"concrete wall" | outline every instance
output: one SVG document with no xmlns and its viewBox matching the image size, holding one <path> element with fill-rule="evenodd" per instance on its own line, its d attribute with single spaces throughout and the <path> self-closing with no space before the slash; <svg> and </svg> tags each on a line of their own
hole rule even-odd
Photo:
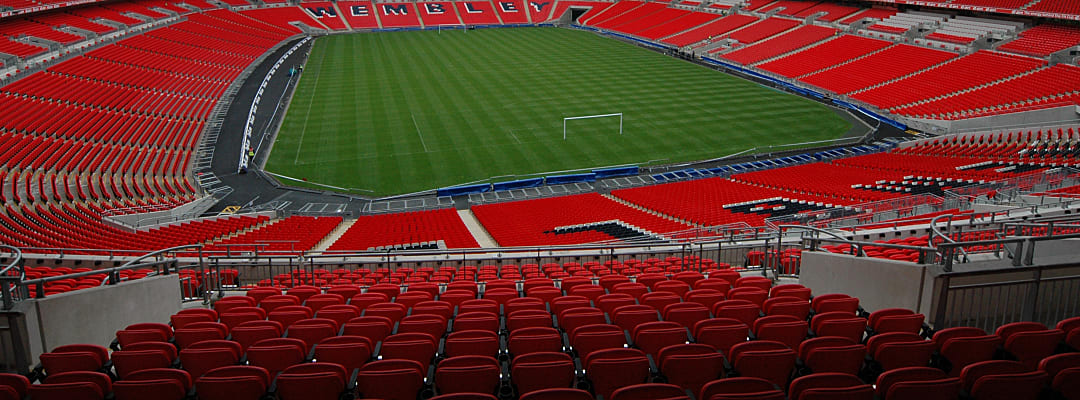
<svg viewBox="0 0 1080 400">
<path fill-rule="evenodd" d="M 1077 107 L 1071 105 L 1046 109 L 1004 114 L 953 121 L 907 118 L 906 121 L 942 126 L 946 132 L 967 132 L 985 130 L 999 130 L 1005 127 L 1020 127 L 1041 126 L 1055 124 L 1075 123 L 1080 117 L 1077 112 Z"/>
<path fill-rule="evenodd" d="M 815 294 L 836 293 L 844 293 L 860 299 L 860 304 L 867 312 L 887 308 L 905 308 L 926 314 L 930 306 L 930 292 L 928 284 L 932 284 L 933 280 L 929 278 L 926 266 L 890 260 L 819 252 L 803 252 L 799 283 L 812 289 Z"/>
<path fill-rule="evenodd" d="M 31 356 L 36 363 L 38 355 L 61 345 L 80 343 L 86 343 L 106 346 L 114 339 L 116 331 L 137 322 L 168 322 L 169 316 L 181 310 L 181 297 L 178 275 L 144 278 L 115 285 L 81 290 L 50 296 L 44 299 L 23 301 L 17 304 L 16 310 L 25 313 Z"/>
</svg>

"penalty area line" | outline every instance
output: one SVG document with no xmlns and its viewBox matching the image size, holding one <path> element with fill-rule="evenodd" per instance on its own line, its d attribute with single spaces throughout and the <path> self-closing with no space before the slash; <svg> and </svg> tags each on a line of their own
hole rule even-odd
<svg viewBox="0 0 1080 400">
<path fill-rule="evenodd" d="M 415 118 L 415 116 L 413 113 L 409 113 L 411 117 L 419 137 L 421 141 L 421 143 L 424 149 L 425 153 L 430 152 L 426 145 L 420 129 Z"/>
<path fill-rule="evenodd" d="M 514 134 L 512 129 L 510 129 L 509 132 L 517 144 L 522 144 L 522 143 L 516 135 Z"/>
</svg>

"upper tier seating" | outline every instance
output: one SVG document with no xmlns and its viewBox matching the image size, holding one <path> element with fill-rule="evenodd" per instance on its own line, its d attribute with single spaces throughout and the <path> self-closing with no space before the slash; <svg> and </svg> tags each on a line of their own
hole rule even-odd
<svg viewBox="0 0 1080 400">
<path fill-rule="evenodd" d="M 898 44 L 871 55 L 846 64 L 801 78 L 801 81 L 838 93 L 849 93 L 873 85 L 900 78 L 946 61 L 958 55 L 954 53 L 903 44 Z"/>
<path fill-rule="evenodd" d="M 1063 101 L 1060 97 L 1075 94 L 1080 88 L 1080 67 L 1064 64 L 1058 64 L 1016 78 L 960 94 L 949 96 L 933 101 L 898 109 L 894 112 L 904 115 L 916 115 L 929 118 L 955 119 L 997 114 L 1019 110 L 1067 104 L 1072 104 L 1072 101 Z"/>
<path fill-rule="evenodd" d="M 678 47 L 682 47 L 700 42 L 714 37 L 718 37 L 734 30 L 738 29 L 760 20 L 756 17 L 740 14 L 732 14 L 685 32 L 663 39 L 664 42 Z"/>
<path fill-rule="evenodd" d="M 858 58 L 890 46 L 891 42 L 854 35 L 844 34 L 834 39 L 805 50 L 800 51 L 781 58 L 758 65 L 758 67 L 791 78 L 799 77 L 805 75 Z"/>
<path fill-rule="evenodd" d="M 791 29 L 799 25 L 798 21 L 792 19 L 773 17 L 758 22 L 729 34 L 723 36 L 723 38 L 728 38 L 733 39 L 744 45 L 757 42 L 761 40 Z"/>
<path fill-rule="evenodd" d="M 815 15 L 819 13 L 826 13 L 820 16 L 815 20 L 826 22 L 834 22 L 843 18 L 853 15 L 861 10 L 856 7 L 849 6 L 826 2 L 822 2 L 812 7 L 807 8 L 793 15 L 799 18 L 804 18 Z"/>
<path fill-rule="evenodd" d="M 1080 2 L 1072 0 L 1057 1 L 1051 0 L 1041 0 L 1026 8 L 1026 10 L 1056 13 L 1076 15 L 1080 15 Z"/>
<path fill-rule="evenodd" d="M 663 23 L 650 28 L 637 32 L 637 35 L 654 40 L 656 40 L 676 34 L 685 31 L 689 32 L 693 28 L 699 27 L 711 22 L 719 18 L 717 15 L 703 12 L 691 12 L 683 16 Z"/>
<path fill-rule="evenodd" d="M 838 31 L 837 29 L 813 25 L 806 25 L 750 46 L 746 47 L 721 55 L 720 57 L 746 65 L 754 63 L 805 47 L 834 36 Z"/>
<path fill-rule="evenodd" d="M 986 50 L 981 50 L 916 74 L 875 88 L 853 94 L 853 98 L 864 101 L 884 109 L 890 108 L 924 99 L 930 99 L 965 89 L 982 85 L 1032 70 L 1047 63 L 1044 61 Z"/>
<path fill-rule="evenodd" d="M 1062 50 L 1080 44 L 1080 29 L 1069 26 L 1046 24 L 1031 28 L 1019 33 L 1020 37 L 997 47 L 1000 50 L 1041 57 L 1047 56 L 1054 52 Z"/>
<path fill-rule="evenodd" d="M 353 29 L 372 29 L 380 27 L 376 16 L 376 9 L 374 5 L 371 1 L 339 1 L 338 6 L 341 11 L 344 18 Z"/>
</svg>

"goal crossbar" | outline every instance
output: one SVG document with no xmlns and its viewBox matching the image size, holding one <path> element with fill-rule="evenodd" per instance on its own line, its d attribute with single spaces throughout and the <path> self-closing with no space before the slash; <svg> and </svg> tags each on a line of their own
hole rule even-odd
<svg viewBox="0 0 1080 400">
<path fill-rule="evenodd" d="M 567 122 L 571 120 L 576 120 L 589 119 L 611 117 L 619 116 L 619 135 L 623 135 L 623 113 L 612 113 L 610 114 L 590 115 L 584 116 L 566 117 L 562 120 L 564 121 L 563 128 L 563 139 L 566 140 L 567 138 Z"/>
</svg>

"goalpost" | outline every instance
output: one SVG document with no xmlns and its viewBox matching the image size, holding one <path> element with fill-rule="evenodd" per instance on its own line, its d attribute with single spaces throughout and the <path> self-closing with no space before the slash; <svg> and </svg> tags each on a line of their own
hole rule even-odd
<svg viewBox="0 0 1080 400">
<path fill-rule="evenodd" d="M 464 24 L 438 24 L 437 29 L 438 35 L 444 30 L 461 30 L 467 33 L 468 31 L 468 25 Z"/>
<path fill-rule="evenodd" d="M 623 135 L 623 113 L 611 113 L 613 114 L 589 115 L 585 116 L 567 117 L 563 119 L 563 139 L 566 140 L 567 138 L 567 122 L 573 120 L 592 119 L 596 118 L 619 117 L 619 135 Z"/>
</svg>

